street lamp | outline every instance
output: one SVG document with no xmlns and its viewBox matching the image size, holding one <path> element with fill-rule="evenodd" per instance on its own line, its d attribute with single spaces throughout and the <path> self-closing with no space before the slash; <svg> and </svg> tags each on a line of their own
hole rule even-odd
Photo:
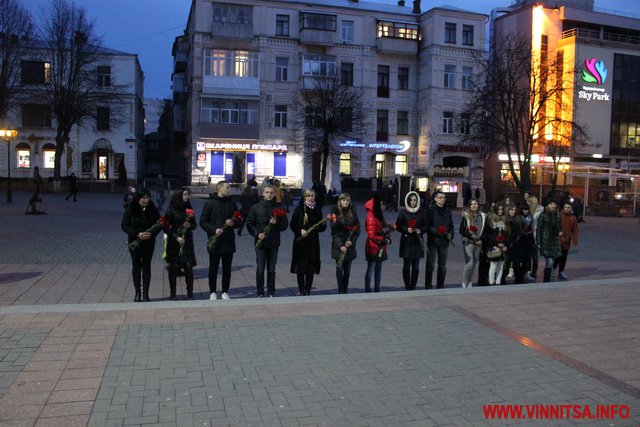
<svg viewBox="0 0 640 427">
<path fill-rule="evenodd" d="M 559 171 L 563 173 L 564 177 L 563 188 L 564 186 L 564 192 L 566 192 L 566 188 L 567 182 L 566 184 L 567 178 L 567 174 L 570 169 L 570 165 L 568 164 L 560 164 L 558 167 Z"/>
<path fill-rule="evenodd" d="M 11 178 L 10 170 L 11 168 L 10 161 L 11 157 L 10 152 L 10 144 L 11 140 L 15 138 L 18 134 L 17 130 L 11 129 L 0 129 L 0 138 L 4 139 L 7 143 L 7 184 L 6 203 L 13 203 L 12 199 Z"/>
</svg>

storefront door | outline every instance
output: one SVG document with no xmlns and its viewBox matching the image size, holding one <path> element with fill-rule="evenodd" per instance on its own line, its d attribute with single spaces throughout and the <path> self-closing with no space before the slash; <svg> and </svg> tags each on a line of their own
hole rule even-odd
<svg viewBox="0 0 640 427">
<path fill-rule="evenodd" d="M 98 162 L 98 179 L 101 180 L 107 180 L 108 178 L 109 167 L 108 160 L 108 156 L 106 155 L 102 155 L 98 154 L 97 158 Z"/>
</svg>

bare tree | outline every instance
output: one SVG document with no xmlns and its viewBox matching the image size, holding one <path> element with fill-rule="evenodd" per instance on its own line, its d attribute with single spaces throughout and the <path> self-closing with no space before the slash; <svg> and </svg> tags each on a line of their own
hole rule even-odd
<svg viewBox="0 0 640 427">
<path fill-rule="evenodd" d="M 325 183 L 329 157 L 338 161 L 341 150 L 337 144 L 347 140 L 357 140 L 361 139 L 365 130 L 365 110 L 362 104 L 362 93 L 359 89 L 342 84 L 337 76 L 316 76 L 304 78 L 305 87 L 301 92 L 300 97 L 301 101 L 298 106 L 298 127 L 304 130 L 303 135 L 304 141 L 307 146 L 309 159 L 315 152 L 320 152 L 322 157 L 320 183 Z"/>
<path fill-rule="evenodd" d="M 21 4 L 18 0 L 0 0 L 0 119 L 5 118 L 10 109 L 14 106 L 18 96 L 15 87 L 20 75 L 20 70 L 22 50 L 23 46 L 29 38 L 32 28 L 32 19 L 30 14 Z"/>
<path fill-rule="evenodd" d="M 58 183 L 61 176 L 61 159 L 73 127 L 81 125 L 88 120 L 97 118 L 99 106 L 110 106 L 109 119 L 110 127 L 118 123 L 118 112 L 123 104 L 118 100 L 117 87 L 113 82 L 109 82 L 109 90 L 103 90 L 99 85 L 105 82 L 99 82 L 97 75 L 97 66 L 105 61 L 105 51 L 101 44 L 101 40 L 94 34 L 94 21 L 89 18 L 84 8 L 76 6 L 73 1 L 63 0 L 52 0 L 49 10 L 44 11 L 40 34 L 44 52 L 50 65 L 50 71 L 45 81 L 47 103 L 51 106 L 57 124 L 55 140 L 56 144 L 54 171 L 54 180 Z"/>
<path fill-rule="evenodd" d="M 467 110 L 475 133 L 469 137 L 482 141 L 491 150 L 499 150 L 507 154 L 510 172 L 516 186 L 521 193 L 529 191 L 531 183 L 531 158 L 533 154 L 550 154 L 547 146 L 562 147 L 570 153 L 574 144 L 582 144 L 587 136 L 586 128 L 576 123 L 566 112 L 572 110 L 571 97 L 565 93 L 573 81 L 573 72 L 566 72 L 562 52 L 533 51 L 530 40 L 514 36 L 506 36 L 496 41 L 494 55 L 489 61 L 479 57 L 476 63 L 481 72 L 480 76 L 485 79 L 482 83 L 476 82 L 473 99 Z"/>
</svg>

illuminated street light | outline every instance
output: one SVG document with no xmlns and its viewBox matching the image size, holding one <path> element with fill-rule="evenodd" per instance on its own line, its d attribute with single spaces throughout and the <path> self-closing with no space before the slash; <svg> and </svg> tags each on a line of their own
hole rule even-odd
<svg viewBox="0 0 640 427">
<path fill-rule="evenodd" d="M 10 150 L 10 146 L 11 140 L 16 138 L 18 134 L 17 130 L 13 129 L 0 129 L 0 138 L 5 140 L 7 143 L 7 184 L 6 203 L 13 203 L 12 198 L 11 180 L 11 176 L 10 172 L 11 168 L 10 159 L 11 159 Z"/>
</svg>

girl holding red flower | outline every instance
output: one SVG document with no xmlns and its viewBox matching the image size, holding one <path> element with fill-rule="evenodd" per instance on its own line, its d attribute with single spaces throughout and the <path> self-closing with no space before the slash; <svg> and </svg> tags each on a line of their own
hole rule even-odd
<svg viewBox="0 0 640 427">
<path fill-rule="evenodd" d="M 326 222 L 323 222 L 323 216 L 321 206 L 316 203 L 316 192 L 310 189 L 306 189 L 303 194 L 301 201 L 294 211 L 290 223 L 290 227 L 294 234 L 294 242 L 292 248 L 292 256 L 290 269 L 291 273 L 296 274 L 299 291 L 299 296 L 310 295 L 313 282 L 314 274 L 319 274 L 321 266 L 319 233 L 326 231 Z M 316 224 L 321 224 L 312 231 L 309 229 Z"/>
<path fill-rule="evenodd" d="M 491 227 L 489 223 L 488 216 L 479 210 L 479 201 L 474 198 L 470 200 L 468 209 L 462 215 L 459 231 L 462 236 L 465 265 L 463 269 L 462 284 L 462 288 L 472 287 L 473 283 L 473 277 L 475 270 L 479 263 L 483 242 L 487 237 Z"/>
<path fill-rule="evenodd" d="M 425 250 L 424 241 L 422 236 L 426 231 L 426 227 L 424 211 L 420 205 L 420 198 L 417 192 L 411 191 L 405 197 L 405 206 L 399 213 L 396 222 L 396 229 L 402 234 L 399 247 L 399 255 L 403 260 L 403 279 L 406 290 L 415 290 L 417 283 L 419 272 L 420 259 L 424 258 L 425 254 Z"/>
<path fill-rule="evenodd" d="M 169 299 L 176 300 L 176 283 L 178 274 L 181 269 L 184 273 L 188 298 L 193 298 L 193 287 L 194 281 L 193 272 L 193 268 L 196 264 L 195 252 L 193 240 L 193 230 L 197 228 L 195 214 L 189 199 L 190 195 L 190 191 L 186 189 L 173 193 L 165 215 L 170 226 L 165 232 L 167 234 L 166 257 L 166 261 L 169 265 L 168 270 L 168 275 L 170 290 L 170 294 Z"/>
<path fill-rule="evenodd" d="M 155 238 L 161 230 L 161 227 L 152 227 L 160 220 L 160 213 L 156 207 L 150 199 L 150 193 L 146 188 L 142 188 L 135 195 L 135 199 L 127 208 L 123 216 L 121 224 L 121 228 L 128 236 L 129 245 L 138 239 L 139 243 L 134 250 L 129 251 L 132 259 L 132 274 L 135 291 L 134 302 L 146 301 L 150 301 L 149 292 L 151 273 L 151 263 L 155 246 Z M 141 284 L 142 286 L 143 294 L 141 294 Z"/>
<path fill-rule="evenodd" d="M 504 283 L 503 278 L 503 271 L 508 249 L 508 243 L 510 231 L 509 226 L 509 222 L 505 214 L 504 206 L 500 205 L 495 205 L 493 211 L 490 215 L 492 228 L 488 237 L 487 254 L 489 257 L 489 277 L 488 279 L 489 285 L 500 285 Z M 500 255 L 494 258 L 490 256 L 489 252 L 495 252 L 495 247 L 500 251 Z"/>
<path fill-rule="evenodd" d="M 343 294 L 348 293 L 349 280 L 352 262 L 357 256 L 356 248 L 355 244 L 360 234 L 360 222 L 356 211 L 352 204 L 350 195 L 346 193 L 342 193 L 338 199 L 337 205 L 333 208 L 332 213 L 336 215 L 336 221 L 331 223 L 332 244 L 331 251 L 331 255 L 332 259 L 336 260 L 336 275 L 338 287 L 338 293 Z"/>
</svg>

